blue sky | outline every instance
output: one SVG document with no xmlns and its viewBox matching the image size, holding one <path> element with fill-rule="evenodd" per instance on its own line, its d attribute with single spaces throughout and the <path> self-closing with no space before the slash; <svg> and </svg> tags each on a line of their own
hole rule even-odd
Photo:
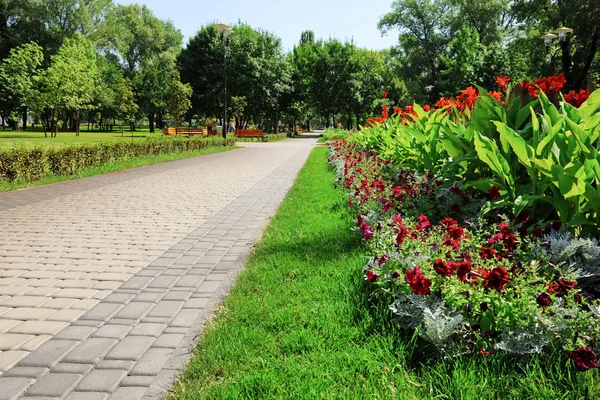
<svg viewBox="0 0 600 400">
<path fill-rule="evenodd" d="M 266 29 L 282 39 L 284 49 L 289 50 L 298 42 L 302 31 L 309 29 L 314 31 L 317 38 L 335 37 L 339 39 L 353 39 L 358 46 L 373 49 L 388 48 L 397 43 L 397 32 L 390 32 L 383 38 L 377 28 L 377 24 L 381 16 L 390 11 L 392 0 L 301 0 L 292 2 L 287 0 L 139 0 L 117 0 L 117 3 L 126 4 L 137 3 L 147 5 L 158 18 L 172 20 L 185 36 L 185 42 L 196 33 L 200 26 L 217 21 L 222 23 L 231 24 L 241 20 L 255 27 Z"/>
</svg>

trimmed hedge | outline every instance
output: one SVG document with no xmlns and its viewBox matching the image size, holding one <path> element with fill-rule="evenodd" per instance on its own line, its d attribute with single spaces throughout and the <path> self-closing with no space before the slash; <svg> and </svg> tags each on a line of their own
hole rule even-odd
<svg viewBox="0 0 600 400">
<path fill-rule="evenodd" d="M 288 134 L 284 133 L 278 133 L 276 134 L 265 134 L 263 138 L 257 137 L 235 137 L 234 135 L 228 134 L 228 140 L 234 140 L 237 142 L 275 142 L 283 140 L 288 138 Z"/>
<path fill-rule="evenodd" d="M 76 145 L 58 148 L 37 146 L 37 147 L 22 147 L 0 148 L 0 180 L 32 182 L 48 176 L 57 175 L 72 175 L 86 168 L 100 166 L 144 156 L 193 151 L 211 147 L 224 146 L 224 140 L 220 137 L 211 137 L 205 138 L 161 137 L 159 138 L 150 138 L 144 141 L 126 142 L 104 142 L 92 144 Z M 234 145 L 236 141 L 228 138 L 227 145 Z"/>
</svg>

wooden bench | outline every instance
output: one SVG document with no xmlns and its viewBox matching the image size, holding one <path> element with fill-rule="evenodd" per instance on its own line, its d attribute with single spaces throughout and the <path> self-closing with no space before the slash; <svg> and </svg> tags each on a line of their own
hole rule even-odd
<svg viewBox="0 0 600 400">
<path fill-rule="evenodd" d="M 165 135 L 182 135 L 186 136 L 203 135 L 207 135 L 209 131 L 205 129 L 199 128 L 167 128 L 163 131 Z"/>
<path fill-rule="evenodd" d="M 264 138 L 264 135 L 262 130 L 235 130 L 235 136 L 238 137 L 249 137 Z"/>
</svg>

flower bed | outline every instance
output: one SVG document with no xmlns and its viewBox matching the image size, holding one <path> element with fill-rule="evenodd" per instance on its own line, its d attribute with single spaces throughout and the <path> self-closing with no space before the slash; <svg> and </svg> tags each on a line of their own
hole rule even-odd
<svg viewBox="0 0 600 400">
<path fill-rule="evenodd" d="M 539 96 L 524 107 L 517 106 L 522 100 L 506 93 L 504 99 L 480 91 L 470 104 L 465 97 L 462 109 L 444 107 L 427 111 L 420 107 L 395 111 L 396 117 L 372 122 L 372 127 L 352 136 L 349 141 L 339 140 L 330 142 L 330 163 L 337 175 L 337 184 L 347 191 L 369 260 L 364 269 L 365 278 L 374 294 L 386 298 L 401 327 L 414 331 L 443 354 L 507 352 L 524 355 L 558 348 L 567 352 L 579 372 L 599 367 L 594 348 L 600 333 L 600 306 L 598 301 L 600 276 L 600 246 L 592 234 L 598 231 L 595 200 L 596 172 L 586 171 L 585 164 L 592 170 L 598 158 L 595 148 L 598 138 L 589 134 L 598 131 L 598 91 L 578 108 L 562 104 L 560 108 L 546 97 L 547 87 L 534 91 L 529 85 L 524 96 Z"/>
</svg>

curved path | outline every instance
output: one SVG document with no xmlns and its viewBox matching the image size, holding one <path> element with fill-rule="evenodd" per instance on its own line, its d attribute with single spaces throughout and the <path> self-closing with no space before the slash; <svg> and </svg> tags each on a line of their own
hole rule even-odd
<svg viewBox="0 0 600 400">
<path fill-rule="evenodd" d="M 252 245 L 286 194 L 315 143 L 315 138 L 307 137 L 275 143 L 247 143 L 243 149 L 193 158 L 15 192 L 0 194 L 0 396 L 0 400 L 17 398 L 74 399 L 155 399 L 164 395 L 187 360 L 205 317 L 223 298 Z"/>
</svg>

